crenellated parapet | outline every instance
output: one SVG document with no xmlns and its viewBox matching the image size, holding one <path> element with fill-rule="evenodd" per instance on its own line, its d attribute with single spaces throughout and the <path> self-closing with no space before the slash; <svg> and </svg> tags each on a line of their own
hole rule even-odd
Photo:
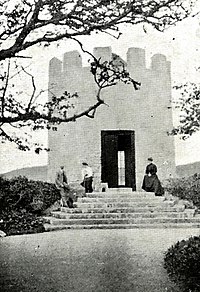
<svg viewBox="0 0 200 292">
<path fill-rule="evenodd" d="M 119 56 L 113 53 L 111 47 L 97 47 L 93 49 L 93 54 L 97 59 L 101 59 L 102 62 L 112 60 L 116 65 L 123 64 L 129 72 L 132 78 L 142 83 L 140 93 L 136 95 L 138 99 L 141 94 L 144 94 L 145 98 L 142 98 L 144 105 L 154 99 L 156 105 L 158 100 L 165 106 L 171 101 L 171 64 L 163 54 L 157 54 L 153 55 L 149 67 L 147 67 L 145 50 L 141 48 L 129 48 L 127 52 L 127 57 L 125 61 Z M 93 99 L 95 95 L 95 91 L 96 85 L 90 72 L 89 66 L 83 68 L 82 57 L 79 51 L 74 50 L 64 53 L 62 61 L 56 58 L 51 59 L 49 65 L 49 88 L 52 88 L 53 93 L 57 95 L 62 94 L 66 90 L 72 93 L 77 92 L 83 98 L 79 100 L 79 104 L 84 106 L 88 103 L 93 103 Z M 132 89 L 128 86 L 124 86 L 120 84 L 107 91 L 112 91 L 115 96 L 115 100 L 122 100 L 133 94 Z M 162 88 L 165 88 L 164 92 Z M 153 103 L 149 103 L 153 106 Z"/>
<path fill-rule="evenodd" d="M 61 77 L 61 75 L 65 77 L 74 73 L 74 72 L 81 73 L 83 68 L 82 63 L 82 58 L 80 52 L 76 51 L 70 51 L 65 53 L 63 57 L 63 62 L 56 58 L 51 59 L 49 65 L 49 79 L 57 78 Z M 143 75 L 147 70 L 145 50 L 140 48 L 129 48 L 127 52 L 127 60 L 123 63 L 127 64 L 127 69 L 132 73 L 136 75 Z M 164 55 L 160 54 L 154 54 L 151 59 L 151 63 L 149 70 L 156 73 L 160 74 L 160 72 L 170 75 L 170 68 L 171 64 Z M 101 62 L 113 60 L 113 56 L 111 47 L 97 47 L 93 49 L 93 54 L 97 59 L 101 58 Z"/>
</svg>

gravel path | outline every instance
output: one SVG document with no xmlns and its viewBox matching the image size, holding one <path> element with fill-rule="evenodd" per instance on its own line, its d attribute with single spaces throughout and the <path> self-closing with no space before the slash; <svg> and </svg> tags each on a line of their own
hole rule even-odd
<svg viewBox="0 0 200 292">
<path fill-rule="evenodd" d="M 179 289 L 168 278 L 166 272 L 163 267 L 163 253 L 174 243 L 179 240 L 187 238 L 192 235 L 200 235 L 200 229 L 144 229 L 118 230 L 114 230 L 66 230 L 55 232 L 29 235 L 5 237 L 0 239 L 0 291 L 25 292 L 67 292 L 116 292 L 120 291 L 129 292 L 179 292 Z"/>
</svg>

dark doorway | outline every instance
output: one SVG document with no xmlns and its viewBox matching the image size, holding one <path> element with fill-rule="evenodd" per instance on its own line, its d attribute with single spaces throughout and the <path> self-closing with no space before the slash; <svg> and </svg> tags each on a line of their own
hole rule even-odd
<svg viewBox="0 0 200 292">
<path fill-rule="evenodd" d="M 101 131 L 101 140 L 102 150 L 101 154 L 102 170 L 102 178 L 101 176 L 102 182 L 108 183 L 108 187 L 112 188 L 117 187 L 130 187 L 134 190 L 136 190 L 135 175 L 135 136 L 133 131 L 123 130 L 125 131 Z"/>
</svg>

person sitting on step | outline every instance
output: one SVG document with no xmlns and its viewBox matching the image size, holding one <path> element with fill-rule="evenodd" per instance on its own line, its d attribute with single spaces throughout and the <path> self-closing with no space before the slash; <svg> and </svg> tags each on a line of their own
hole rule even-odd
<svg viewBox="0 0 200 292">
<path fill-rule="evenodd" d="M 157 171 L 157 167 L 153 162 L 153 158 L 151 157 L 149 158 L 148 159 L 148 164 L 146 168 L 145 175 L 143 180 L 142 189 L 146 191 L 147 192 L 154 192 L 156 196 L 160 196 L 164 195 L 164 191 L 163 186 L 162 188 L 159 178 L 158 180 Z"/>
</svg>

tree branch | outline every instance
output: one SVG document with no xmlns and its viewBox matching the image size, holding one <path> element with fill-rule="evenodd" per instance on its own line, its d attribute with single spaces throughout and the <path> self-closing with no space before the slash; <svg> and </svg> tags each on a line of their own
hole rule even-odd
<svg viewBox="0 0 200 292">
<path fill-rule="evenodd" d="M 27 72 L 23 66 L 21 66 L 23 72 L 24 72 L 31 77 L 32 82 L 33 90 L 32 94 L 27 107 L 26 110 L 27 114 L 28 113 L 32 104 L 33 99 L 35 95 L 36 89 L 34 78 L 34 76 L 28 72 Z"/>
<path fill-rule="evenodd" d="M 4 113 L 5 101 L 6 90 L 7 90 L 9 78 L 10 70 L 10 58 L 8 61 L 7 72 L 5 86 L 3 89 L 3 93 L 1 99 L 1 114 L 2 118 L 4 117 Z"/>
<path fill-rule="evenodd" d="M 68 14 L 67 9 L 67 4 L 61 1 L 57 1 L 55 4 L 56 12 L 52 7 L 52 1 L 46 1 L 38 0 L 35 4 L 33 13 L 28 23 L 24 25 L 15 42 L 11 47 L 0 51 L 0 60 L 13 57 L 19 52 L 37 44 L 44 43 L 50 43 L 58 41 L 65 38 L 77 37 L 83 35 L 90 35 L 93 31 L 97 31 L 109 33 L 108 30 L 116 31 L 121 23 L 126 23 L 135 25 L 141 23 L 148 23 L 154 26 L 160 31 L 161 27 L 165 27 L 183 19 L 189 15 L 191 11 L 192 1 L 188 0 L 184 7 L 181 0 L 165 0 L 159 2 L 153 1 L 148 1 L 147 3 L 132 1 L 127 1 L 116 3 L 112 1 L 106 2 L 108 6 L 96 1 L 87 1 L 87 5 L 84 1 L 77 1 Z M 46 7 L 50 18 L 43 20 L 39 18 L 40 11 L 42 12 Z M 44 31 L 43 36 L 37 36 L 36 34 L 39 29 L 43 29 Z M 24 41 L 30 34 L 36 38 L 30 41 Z M 48 31 L 49 25 L 52 25 L 51 36 L 48 36 Z M 164 13 L 165 9 L 168 9 L 168 14 Z"/>
<path fill-rule="evenodd" d="M 85 49 L 77 37 L 89 35 L 94 32 L 103 32 L 118 38 L 120 35 L 120 25 L 125 23 L 133 25 L 144 23 L 150 24 L 158 30 L 161 31 L 168 26 L 173 24 L 187 17 L 192 11 L 193 0 L 147 0 L 143 1 L 121 0 L 88 0 L 84 1 L 80 0 L 72 1 L 74 0 L 25 0 L 17 1 L 13 6 L 9 6 L 12 0 L 6 1 L 1 1 L 2 7 L 0 17 L 1 28 L 0 29 L 0 43 L 3 49 L 0 50 L 0 61 L 4 61 L 8 58 L 9 59 L 7 75 L 1 77 L 5 84 L 5 88 L 2 88 L 1 111 L 0 123 L 2 128 L 5 123 L 15 127 L 20 127 L 30 126 L 34 130 L 41 129 L 51 124 L 57 124 L 71 122 L 83 117 L 94 118 L 98 107 L 103 104 L 106 105 L 102 97 L 102 90 L 109 88 L 121 82 L 125 84 L 131 84 L 135 90 L 140 89 L 140 83 L 132 78 L 126 70 L 126 66 L 122 63 L 115 66 L 114 60 L 109 60 L 102 62 L 101 58 L 98 59 Z M 15 77 L 20 72 L 16 66 L 17 73 L 10 77 L 10 58 L 30 58 L 23 55 L 23 51 L 33 46 L 42 44 L 49 45 L 54 42 L 57 42 L 64 39 L 75 40 L 83 52 L 88 54 L 91 58 L 91 66 L 90 70 L 96 86 L 95 101 L 87 108 L 69 116 L 68 110 L 74 108 L 73 100 L 78 96 L 77 92 L 71 95 L 66 90 L 61 97 L 56 96 L 52 93 L 52 100 L 44 104 L 36 104 L 36 100 L 44 90 L 41 90 L 37 96 L 34 78 L 22 65 L 22 70 L 31 80 L 33 90 L 26 104 L 24 104 L 15 98 L 12 92 L 9 96 L 7 93 L 9 87 L 8 80 Z M 29 149 L 29 146 L 23 146 L 22 140 L 14 136 L 10 136 L 1 128 L 0 136 L 11 142 L 16 143 L 21 150 Z M 192 120 L 194 125 L 193 129 L 196 129 L 196 118 Z M 21 94 L 20 89 L 15 94 Z M 195 107 L 190 108 L 194 113 Z M 186 106 L 186 113 L 188 109 Z"/>
</svg>

